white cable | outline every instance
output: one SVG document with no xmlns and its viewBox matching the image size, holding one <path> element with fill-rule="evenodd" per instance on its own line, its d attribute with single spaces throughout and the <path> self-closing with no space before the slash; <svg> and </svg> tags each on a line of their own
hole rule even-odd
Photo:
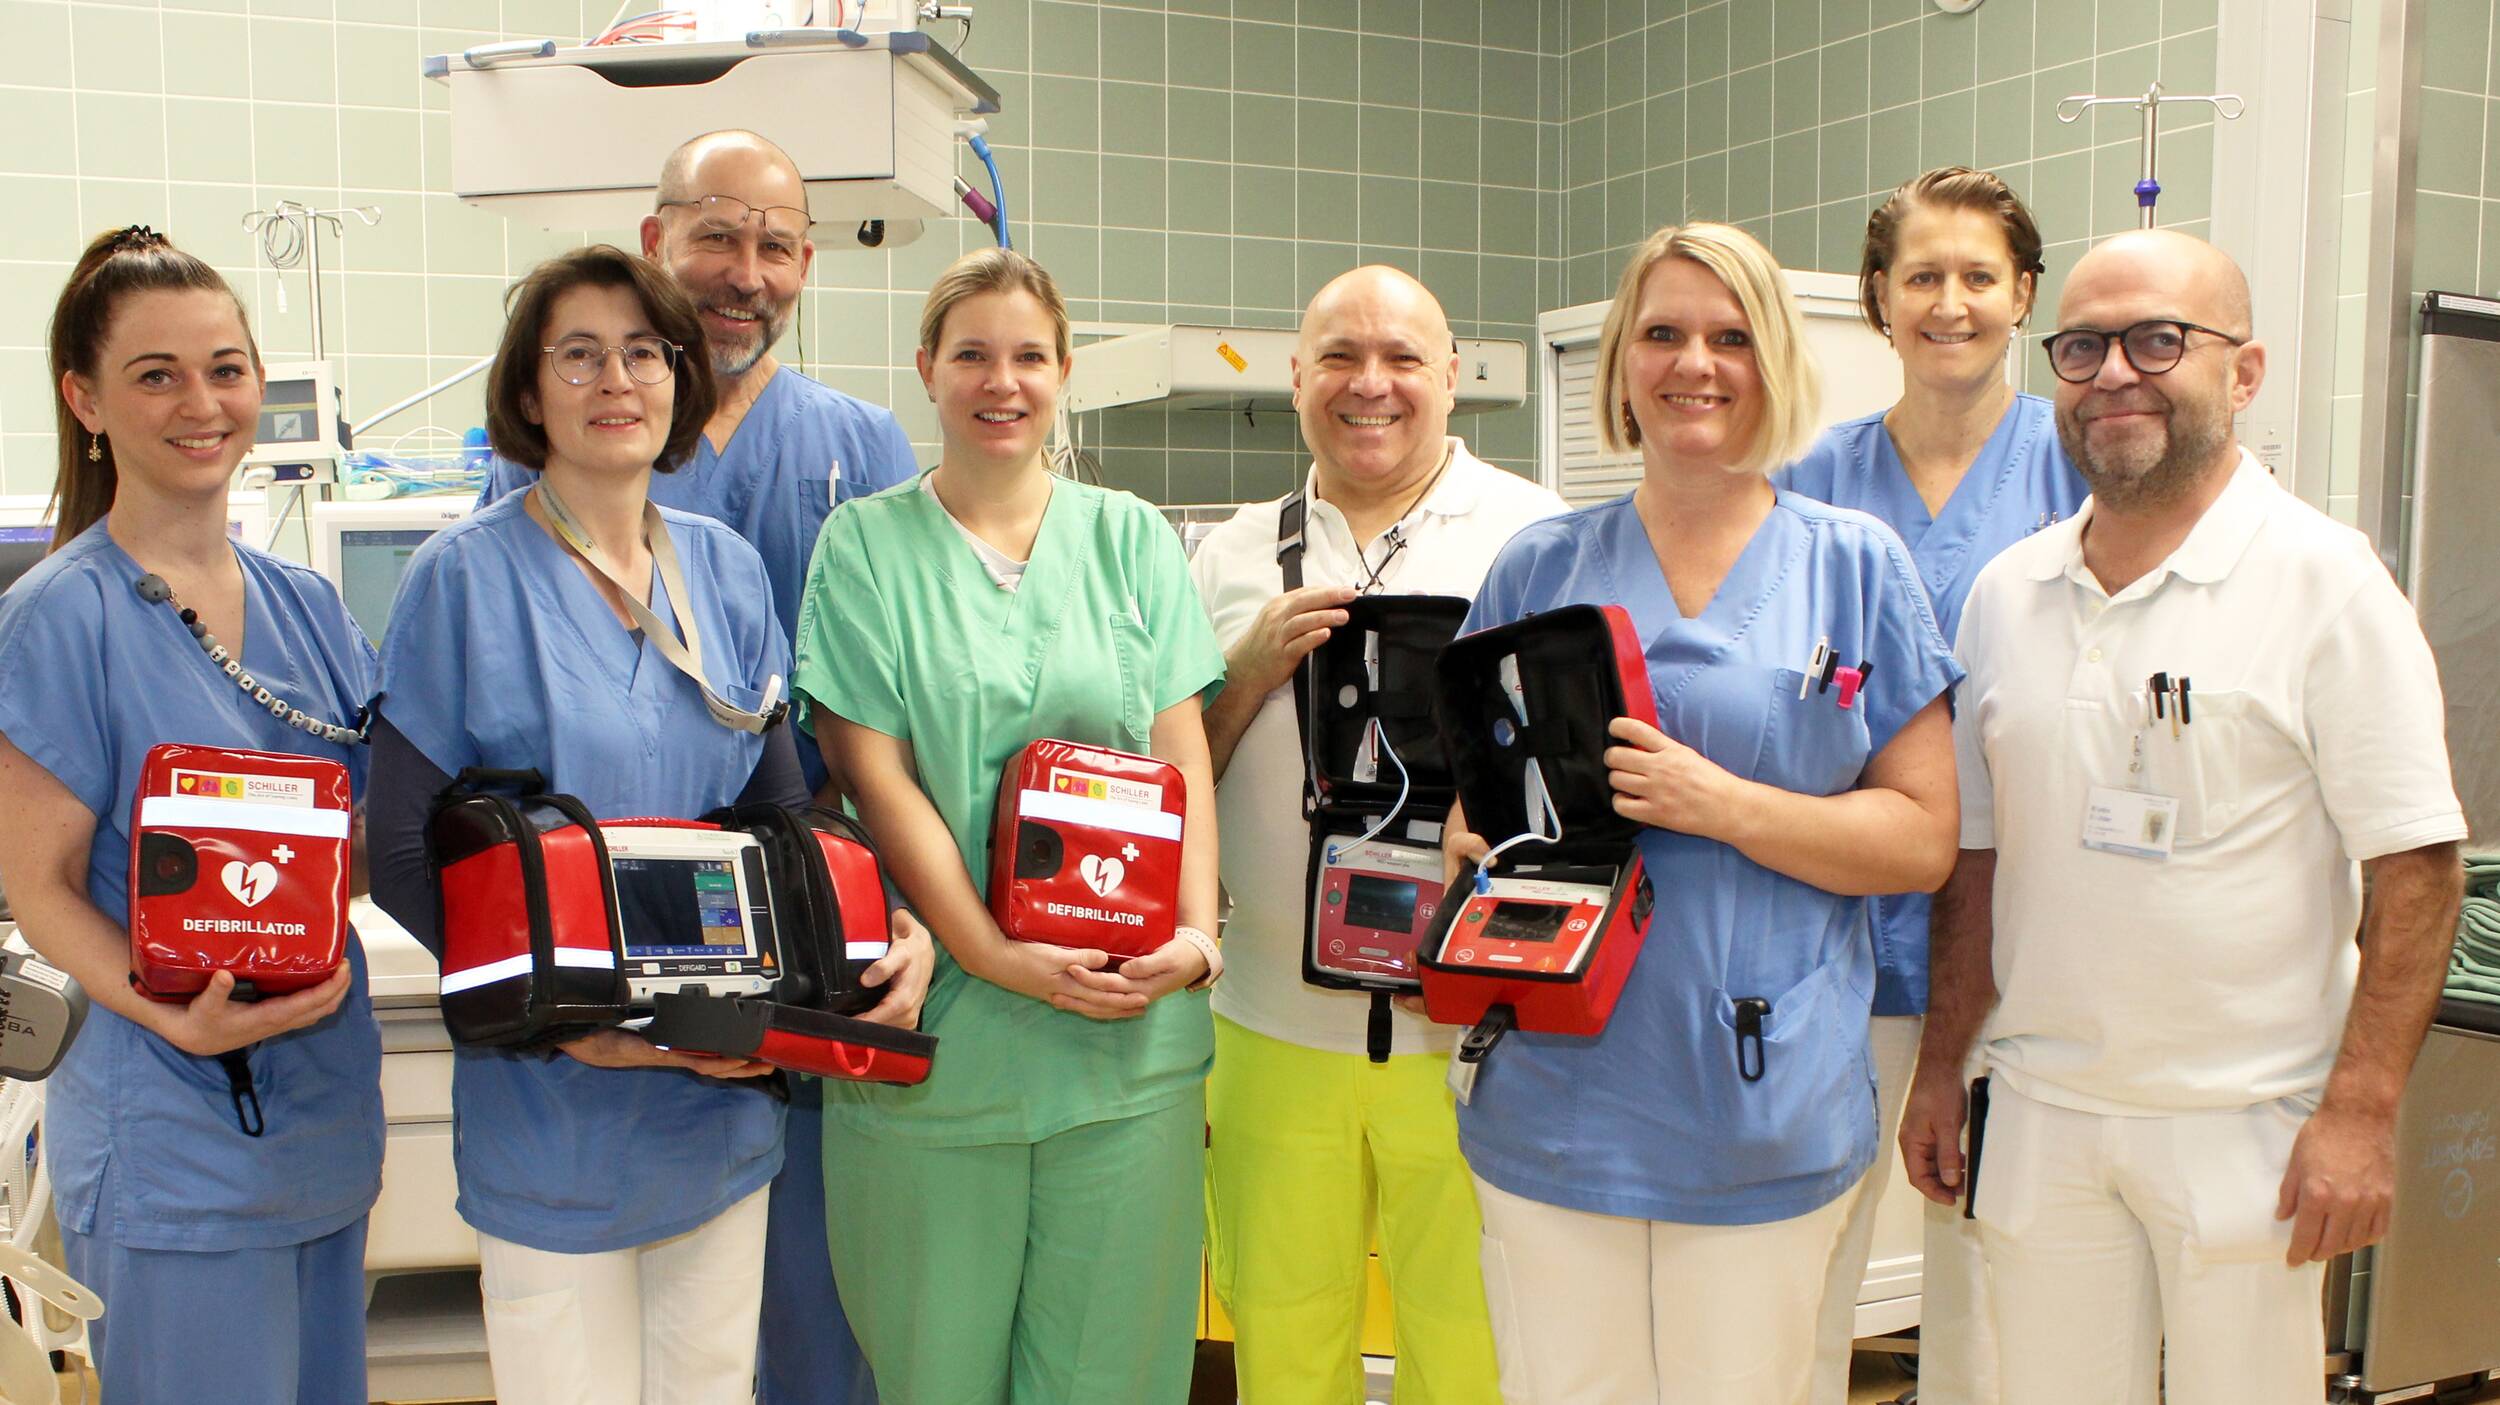
<svg viewBox="0 0 2500 1405">
<path fill-rule="evenodd" d="M 1562 838 L 1563 826 L 1538 761 L 1531 758 L 1524 763 L 1523 797 L 1528 829 L 1493 846 L 1479 863 L 1475 882 L 1476 892 L 1483 893 L 1490 887 L 1487 871 L 1502 853 L 1522 843 L 1533 841 L 1552 843 Z M 1524 685 L 1517 654 L 1502 657 L 1498 669 L 1498 681 L 1510 703 L 1518 727 L 1524 732 L 1529 724 Z"/>
<path fill-rule="evenodd" d="M 1401 789 L 1393 807 L 1360 836 L 1351 841 L 1352 846 L 1358 846 L 1368 842 L 1384 831 L 1402 811 L 1411 791 L 1411 773 L 1396 752 L 1386 732 L 1376 718 L 1367 723 L 1377 738 L 1381 749 L 1398 768 L 1401 778 Z M 1327 852 L 1327 862 L 1334 863 L 1340 850 L 1332 844 Z"/>
</svg>

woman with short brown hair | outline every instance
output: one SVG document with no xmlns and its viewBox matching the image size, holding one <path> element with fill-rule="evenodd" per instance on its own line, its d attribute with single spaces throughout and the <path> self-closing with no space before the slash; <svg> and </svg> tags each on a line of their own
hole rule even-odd
<svg viewBox="0 0 2500 1405">
<path fill-rule="evenodd" d="M 488 419 L 499 453 L 538 470 L 538 481 L 434 536 L 409 565 L 385 638 L 373 825 L 377 899 L 428 946 L 441 947 L 423 840 L 426 800 L 467 767 L 532 771 L 600 816 L 696 817 L 735 801 L 809 802 L 777 699 L 791 666 L 759 554 L 726 525 L 649 503 L 650 476 L 683 461 L 710 412 L 714 383 L 691 302 L 656 266 L 610 247 L 590 247 L 547 261 L 520 283 L 490 382 Z M 745 1405 L 752 1397 L 768 1184 L 781 1163 L 783 1111 L 756 1062 L 673 1051 L 624 1030 L 604 1029 L 545 1050 L 459 1049 L 453 1087 L 460 1214 L 478 1231 L 490 1359 L 504 1405 Z M 871 1019 L 913 1023 L 930 953 L 916 927 L 898 917 L 894 952 L 868 979 L 892 984 Z"/>
</svg>

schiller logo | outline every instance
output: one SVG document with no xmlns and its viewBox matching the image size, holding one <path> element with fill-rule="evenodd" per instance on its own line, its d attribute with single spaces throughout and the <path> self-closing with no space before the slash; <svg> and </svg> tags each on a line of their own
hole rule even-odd
<svg viewBox="0 0 2500 1405">
<path fill-rule="evenodd" d="M 1094 908 L 1076 906 L 1048 901 L 1044 906 L 1050 916 L 1070 917 L 1118 925 L 1141 927 L 1145 925 L 1143 914 L 1110 912 Z"/>
</svg>

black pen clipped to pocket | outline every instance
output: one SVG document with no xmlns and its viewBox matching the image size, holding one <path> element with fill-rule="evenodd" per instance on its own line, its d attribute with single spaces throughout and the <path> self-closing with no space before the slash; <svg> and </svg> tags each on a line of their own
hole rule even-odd
<svg viewBox="0 0 2500 1405">
<path fill-rule="evenodd" d="M 1744 997 L 1732 1001 L 1737 1060 L 1740 1077 L 1747 1082 L 1758 1082 L 1766 1072 L 1767 1059 L 1764 1026 L 1772 1008 L 1768 1000 L 1757 997 Z"/>
<path fill-rule="evenodd" d="M 1970 1086 L 1967 1125 L 1968 1150 L 1963 1181 L 1963 1219 L 1975 1219 L 1976 1190 L 1980 1167 L 1990 1095 L 1989 1078 L 1982 1076 L 1973 1079 Z"/>
</svg>

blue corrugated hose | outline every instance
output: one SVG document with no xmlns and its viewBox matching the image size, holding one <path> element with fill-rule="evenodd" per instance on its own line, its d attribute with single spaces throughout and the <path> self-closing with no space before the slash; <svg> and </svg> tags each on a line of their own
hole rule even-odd
<svg viewBox="0 0 2500 1405">
<path fill-rule="evenodd" d="M 997 244 L 1002 248 L 1012 248 L 1008 222 L 1007 203 L 1002 176 L 991 150 L 982 135 L 976 134 L 969 137 L 969 147 L 987 169 L 991 181 L 995 211 L 992 226 Z"/>
</svg>

